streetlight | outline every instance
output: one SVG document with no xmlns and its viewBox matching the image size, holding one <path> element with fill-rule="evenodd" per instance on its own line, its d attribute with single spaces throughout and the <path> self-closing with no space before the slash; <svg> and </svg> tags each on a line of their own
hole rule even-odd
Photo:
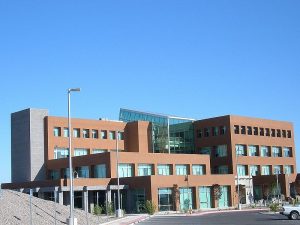
<svg viewBox="0 0 300 225">
<path fill-rule="evenodd" d="M 240 190 L 239 179 L 238 164 L 238 158 L 240 150 L 239 146 L 237 146 L 236 149 L 236 166 L 237 180 L 237 184 L 238 200 L 238 210 L 241 210 L 240 199 Z"/>
<path fill-rule="evenodd" d="M 280 172 L 280 171 L 277 167 L 275 170 L 276 178 L 276 182 L 277 188 L 276 186 L 277 192 L 277 199 L 279 205 L 279 187 L 278 176 Z"/>
<path fill-rule="evenodd" d="M 116 211 L 116 216 L 118 217 L 122 217 L 122 211 L 120 207 L 120 190 L 119 173 L 119 152 L 118 139 L 120 131 L 116 131 L 116 156 L 117 166 L 116 164 L 117 168 L 117 183 L 118 199 L 118 209 Z"/>
<path fill-rule="evenodd" d="M 71 96 L 71 92 L 80 92 L 80 88 L 72 88 L 67 90 L 68 94 L 68 124 L 69 142 L 69 168 L 70 186 L 70 215 L 68 219 L 67 220 L 67 224 L 70 225 L 77 225 L 77 218 L 74 218 L 73 209 L 74 211 L 74 196 L 73 191 L 74 193 L 73 184 L 73 175 L 72 158 L 71 141 L 72 143 L 71 133 L 72 135 L 71 128 L 71 113 L 70 104 Z"/>
</svg>

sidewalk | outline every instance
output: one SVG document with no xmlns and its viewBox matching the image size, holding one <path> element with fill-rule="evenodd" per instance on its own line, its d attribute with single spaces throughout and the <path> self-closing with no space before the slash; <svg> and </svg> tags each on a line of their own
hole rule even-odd
<svg viewBox="0 0 300 225">
<path fill-rule="evenodd" d="M 124 217 L 117 219 L 113 221 L 101 224 L 102 225 L 129 225 L 136 224 L 140 222 L 149 218 L 151 217 L 147 214 L 128 214 L 130 215 L 125 215 Z"/>
</svg>

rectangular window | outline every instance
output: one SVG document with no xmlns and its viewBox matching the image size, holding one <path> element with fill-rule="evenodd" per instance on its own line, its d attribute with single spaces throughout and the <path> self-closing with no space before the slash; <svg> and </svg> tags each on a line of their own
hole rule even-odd
<svg viewBox="0 0 300 225">
<path fill-rule="evenodd" d="M 138 164 L 138 176 L 148 176 L 153 175 L 152 170 L 152 165 L 150 164 Z"/>
<path fill-rule="evenodd" d="M 254 128 L 254 135 L 256 135 L 257 137 L 258 133 L 258 127 L 254 127 L 253 130 Z"/>
<path fill-rule="evenodd" d="M 124 140 L 124 132 L 118 132 L 118 140 Z"/>
<path fill-rule="evenodd" d="M 170 188 L 159 188 L 158 191 L 158 207 L 159 211 L 169 211 L 173 210 L 173 200 L 172 189 Z"/>
<path fill-rule="evenodd" d="M 268 166 L 264 165 L 266 166 L 261 166 L 261 175 L 270 175 L 270 166 Z"/>
<path fill-rule="evenodd" d="M 109 136 L 110 140 L 115 140 L 116 138 L 116 132 L 114 131 L 109 131 Z"/>
<path fill-rule="evenodd" d="M 202 133 L 202 129 L 197 129 L 197 136 L 198 138 L 202 138 L 203 134 Z"/>
<path fill-rule="evenodd" d="M 220 135 L 224 135 L 226 132 L 226 126 L 220 126 Z"/>
<path fill-rule="evenodd" d="M 260 136 L 264 136 L 264 128 L 259 128 L 260 132 Z"/>
<path fill-rule="evenodd" d="M 68 156 L 68 148 L 57 148 L 57 146 L 54 150 L 54 159 L 67 158 Z"/>
<path fill-rule="evenodd" d="M 69 168 L 64 168 L 63 171 L 64 178 L 70 178 L 70 172 Z"/>
<path fill-rule="evenodd" d="M 180 191 L 179 198 L 180 206 L 180 210 L 185 210 L 192 209 L 193 205 L 193 197 L 192 188 L 179 188 L 179 193 Z"/>
<path fill-rule="evenodd" d="M 118 165 L 118 169 L 119 177 L 132 177 L 133 175 L 133 168 L 132 164 L 124 164 L 122 163 Z"/>
<path fill-rule="evenodd" d="M 107 149 L 93 149 L 92 152 L 92 154 L 104 153 L 107 152 Z"/>
<path fill-rule="evenodd" d="M 252 135 L 252 127 L 251 126 L 247 126 L 247 133 L 248 135 Z"/>
<path fill-rule="evenodd" d="M 60 172 L 57 170 L 51 170 L 50 173 L 50 178 L 51 180 L 55 180 L 60 179 Z"/>
<path fill-rule="evenodd" d="M 237 168 L 239 177 L 240 176 L 246 176 L 247 175 L 246 166 L 247 165 L 238 165 Z"/>
<path fill-rule="evenodd" d="M 253 145 L 250 145 L 248 146 L 249 156 L 258 156 L 258 146 Z"/>
<path fill-rule="evenodd" d="M 81 156 L 89 154 L 88 153 L 88 149 L 79 148 L 75 148 L 74 151 L 74 156 Z"/>
<path fill-rule="evenodd" d="M 286 130 L 282 130 L 282 137 L 285 138 L 286 138 Z"/>
<path fill-rule="evenodd" d="M 94 168 L 94 177 L 97 178 L 104 178 L 108 177 L 106 175 L 106 165 L 104 164 L 97 164 L 99 165 L 95 165 Z"/>
<path fill-rule="evenodd" d="M 274 147 L 273 145 L 272 150 L 272 156 L 275 157 L 281 157 L 281 151 L 280 147 Z"/>
<path fill-rule="evenodd" d="M 170 175 L 170 165 L 168 164 L 160 164 L 157 166 L 158 174 L 159 175 L 166 175 L 166 176 Z"/>
<path fill-rule="evenodd" d="M 271 129 L 267 128 L 265 130 L 265 136 L 270 136 L 270 130 Z"/>
<path fill-rule="evenodd" d="M 240 133 L 239 129 L 239 125 L 234 125 L 234 132 L 235 134 L 239 134 Z"/>
<path fill-rule="evenodd" d="M 251 176 L 255 176 L 259 175 L 259 169 L 257 165 L 251 165 L 250 168 L 250 174 Z"/>
<path fill-rule="evenodd" d="M 80 166 L 82 167 L 78 167 L 77 171 L 78 173 L 78 177 L 81 178 L 89 178 L 89 166 Z"/>
<path fill-rule="evenodd" d="M 241 134 L 246 134 L 246 127 L 245 126 L 241 126 Z"/>
<path fill-rule="evenodd" d="M 279 165 L 274 165 L 273 168 L 273 174 L 281 174 L 281 166 Z"/>
<path fill-rule="evenodd" d="M 277 136 L 277 137 L 281 137 L 281 131 L 282 130 L 278 129 L 276 130 Z"/>
<path fill-rule="evenodd" d="M 89 129 L 83 129 L 82 132 L 82 137 L 85 138 L 89 138 Z"/>
<path fill-rule="evenodd" d="M 275 129 L 271 129 L 271 136 L 273 137 L 277 136 L 275 134 Z"/>
<path fill-rule="evenodd" d="M 211 153 L 211 147 L 202 147 L 201 149 L 200 147 L 199 154 L 206 154 L 210 155 Z"/>
<path fill-rule="evenodd" d="M 289 129 L 287 132 L 287 137 L 290 138 L 291 138 L 291 131 Z"/>
<path fill-rule="evenodd" d="M 54 127 L 53 131 L 53 135 L 56 137 L 60 137 L 61 135 L 61 128 L 59 127 Z"/>
<path fill-rule="evenodd" d="M 246 146 L 245 145 L 241 145 L 239 144 L 235 146 L 236 151 L 236 155 L 239 156 L 246 156 Z"/>
<path fill-rule="evenodd" d="M 69 129 L 68 128 L 64 128 L 64 137 L 69 137 Z"/>
<path fill-rule="evenodd" d="M 101 133 L 101 139 L 107 139 L 107 131 L 106 130 L 102 130 Z"/>
<path fill-rule="evenodd" d="M 216 148 L 216 157 L 226 157 L 227 155 L 227 145 L 218 145 Z"/>
<path fill-rule="evenodd" d="M 201 175 L 205 174 L 204 171 L 204 165 L 192 165 L 192 175 Z"/>
<path fill-rule="evenodd" d="M 212 136 L 217 136 L 219 133 L 219 128 L 217 127 L 212 127 Z"/>
<path fill-rule="evenodd" d="M 292 157 L 292 148 L 288 147 L 284 147 L 283 150 L 284 154 L 282 155 L 285 157 Z"/>
<path fill-rule="evenodd" d="M 188 175 L 187 166 L 188 165 L 177 165 L 175 166 L 176 170 L 176 175 Z"/>
<path fill-rule="evenodd" d="M 285 174 L 291 174 L 293 172 L 292 167 L 291 165 L 285 165 L 284 168 Z"/>
<path fill-rule="evenodd" d="M 260 149 L 261 153 L 260 151 L 260 156 L 263 157 L 270 157 L 270 147 L 266 146 L 261 146 Z"/>
<path fill-rule="evenodd" d="M 209 128 L 204 128 L 204 135 L 205 137 L 209 137 Z"/>
<path fill-rule="evenodd" d="M 92 132 L 92 138 L 94 139 L 98 139 L 98 130 L 93 129 Z"/>
<path fill-rule="evenodd" d="M 200 186 L 199 189 L 199 197 L 200 205 L 200 209 L 207 209 L 212 207 L 211 199 L 212 199 L 211 191 L 211 187 L 207 186 Z"/>
<path fill-rule="evenodd" d="M 80 129 L 78 128 L 74 128 L 73 131 L 73 137 L 76 138 L 80 138 Z"/>
<path fill-rule="evenodd" d="M 216 173 L 219 174 L 228 174 L 229 173 L 228 166 L 227 165 L 224 165 L 216 167 Z"/>
</svg>

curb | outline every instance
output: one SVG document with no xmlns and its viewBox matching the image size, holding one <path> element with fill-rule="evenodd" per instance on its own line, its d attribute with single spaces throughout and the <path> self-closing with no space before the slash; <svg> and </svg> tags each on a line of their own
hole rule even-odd
<svg viewBox="0 0 300 225">
<path fill-rule="evenodd" d="M 143 218 L 138 218 L 136 221 L 127 223 L 125 224 L 125 223 L 121 225 L 131 225 L 137 224 L 141 222 L 149 219 L 150 217 L 151 216 L 146 216 Z"/>
<path fill-rule="evenodd" d="M 241 212 L 255 212 L 266 211 L 266 209 L 244 209 L 240 210 L 228 210 L 212 211 L 198 213 L 188 214 L 185 216 L 199 216 L 211 214 L 226 213 Z"/>
</svg>

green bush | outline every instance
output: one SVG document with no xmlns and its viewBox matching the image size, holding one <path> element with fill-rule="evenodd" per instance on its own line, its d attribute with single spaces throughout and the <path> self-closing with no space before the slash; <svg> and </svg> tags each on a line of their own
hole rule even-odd
<svg viewBox="0 0 300 225">
<path fill-rule="evenodd" d="M 101 215 L 103 211 L 103 207 L 98 205 L 95 205 L 94 207 L 93 214 L 97 215 Z"/>
<path fill-rule="evenodd" d="M 280 211 L 279 210 L 279 204 L 277 203 L 271 203 L 269 206 L 271 211 L 274 212 Z"/>
<path fill-rule="evenodd" d="M 155 213 L 156 209 L 156 205 L 151 201 L 147 200 L 145 204 L 145 209 L 146 213 L 151 214 L 149 215 L 153 215 Z"/>
<path fill-rule="evenodd" d="M 115 211 L 114 208 L 113 202 L 106 202 L 106 211 L 107 215 L 113 215 Z"/>
</svg>

